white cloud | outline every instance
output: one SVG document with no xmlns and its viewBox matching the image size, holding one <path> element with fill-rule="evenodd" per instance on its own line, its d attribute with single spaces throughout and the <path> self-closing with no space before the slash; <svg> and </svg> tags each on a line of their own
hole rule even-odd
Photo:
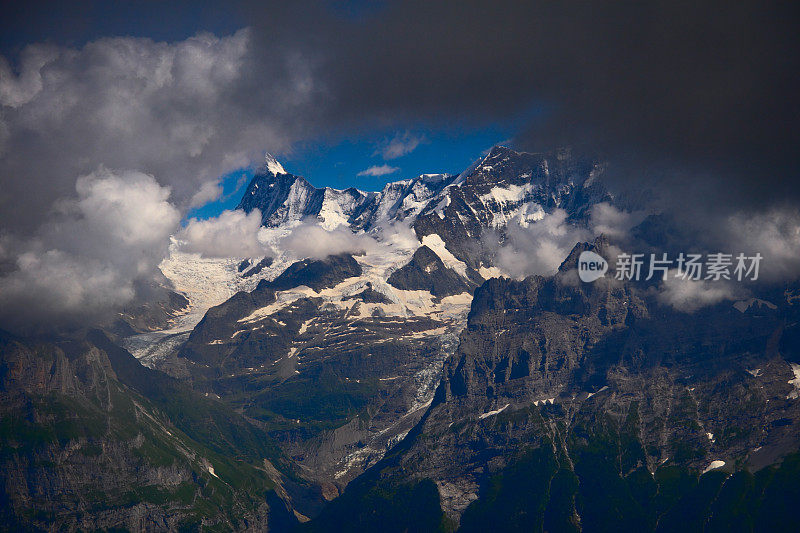
<svg viewBox="0 0 800 533">
<path fill-rule="evenodd" d="M 191 219 L 187 225 L 180 233 L 178 237 L 183 251 L 200 254 L 206 257 L 256 257 L 271 254 L 271 250 L 259 241 L 258 236 L 261 225 L 261 213 L 257 209 L 247 213 L 241 210 L 226 210 L 217 217 L 203 220 Z"/>
<path fill-rule="evenodd" d="M 628 238 L 630 230 L 638 224 L 644 219 L 644 213 L 633 213 L 617 209 L 616 207 L 606 202 L 602 202 L 593 206 L 590 211 L 590 217 L 589 226 L 595 235 L 604 235 L 613 240 L 623 240 Z"/>
<path fill-rule="evenodd" d="M 257 75 L 270 77 L 272 84 L 262 86 L 254 81 L 250 30 L 242 30 L 222 38 L 205 33 L 171 44 L 143 38 L 120 37 L 99 39 L 79 48 L 34 45 L 26 48 L 19 57 L 18 75 L 4 57 L 0 57 L 0 176 L 15 176 L 2 182 L 0 225 L 32 232 L 55 201 L 71 194 L 76 177 L 93 171 L 101 164 L 111 168 L 135 169 L 155 176 L 172 190 L 174 204 L 183 209 L 213 197 L 212 180 L 259 159 L 264 149 L 284 151 L 306 126 L 298 111 L 308 103 L 317 89 L 302 57 L 278 50 Z M 23 204 L 12 200 L 30 196 Z"/>
<path fill-rule="evenodd" d="M 218 180 L 212 180 L 202 184 L 198 191 L 193 195 L 190 201 L 190 208 L 199 207 L 218 199 L 222 196 L 223 190 Z"/>
<path fill-rule="evenodd" d="M 358 173 L 357 176 L 372 176 L 377 177 L 386 175 L 394 173 L 401 169 L 398 167 L 393 167 L 385 164 L 378 166 L 372 166 Z"/>
<path fill-rule="evenodd" d="M 679 270 L 669 270 L 667 278 L 658 286 L 657 299 L 662 303 L 668 305 L 679 311 L 686 313 L 693 313 L 701 308 L 717 304 L 726 300 L 733 300 L 743 297 L 744 292 L 733 284 L 722 281 L 693 280 L 675 276 Z"/>
<path fill-rule="evenodd" d="M 380 149 L 376 151 L 374 155 L 380 154 L 384 159 L 389 160 L 398 158 L 413 152 L 421 143 L 425 141 L 425 137 L 421 135 L 415 135 L 408 131 L 402 133 L 398 133 L 390 140 L 383 145 Z"/>
<path fill-rule="evenodd" d="M 97 317 L 103 312 L 125 304 L 134 298 L 135 293 L 132 281 L 113 265 L 97 260 L 88 260 L 84 257 L 77 257 L 69 253 L 55 250 L 25 252 L 18 257 L 18 270 L 0 282 L 2 289 L 3 315 L 14 313 L 4 318 L 8 325 L 27 325 L 32 322 L 46 329 L 52 326 L 72 325 L 72 318 L 78 323 L 86 317 Z"/>
<path fill-rule="evenodd" d="M 379 225 L 374 229 L 375 235 L 380 244 L 394 249 L 413 250 L 419 247 L 420 243 L 416 234 L 409 224 L 409 221 L 397 221 L 395 222 L 386 222 Z"/>
<path fill-rule="evenodd" d="M 327 230 L 319 225 L 317 221 L 307 220 L 292 229 L 290 234 L 280 240 L 279 244 L 280 248 L 292 254 L 298 258 L 312 258 L 321 259 L 331 255 L 343 253 L 357 254 L 376 249 L 377 243 L 373 238 L 363 234 L 356 234 L 344 227 L 339 227 L 333 230 Z"/>
<path fill-rule="evenodd" d="M 76 185 L 77 197 L 59 201 L 57 212 L 31 240 L 6 242 L 4 253 L 14 261 L 13 269 L 0 279 L 0 317 L 5 327 L 25 329 L 32 327 L 43 328 L 77 324 L 88 318 L 96 319 L 135 298 L 137 282 L 153 279 L 157 274 L 157 266 L 165 254 L 169 235 L 177 228 L 181 213 L 168 201 L 170 190 L 159 185 L 152 176 L 133 171 L 115 172 L 101 168 L 91 174 L 79 178 Z"/>
<path fill-rule="evenodd" d="M 70 220 L 65 228 L 59 227 L 59 244 L 72 238 L 84 242 L 90 235 L 95 237 L 95 245 L 104 240 L 107 245 L 115 244 L 135 249 L 150 249 L 164 243 L 179 221 L 180 215 L 176 208 L 169 202 L 170 188 L 160 186 L 153 176 L 133 171 L 115 173 L 102 167 L 95 172 L 77 179 L 76 188 L 79 198 L 74 203 L 69 201 L 62 203 L 67 212 L 77 210 L 82 218 L 78 220 Z M 82 235 L 65 235 L 66 230 L 72 233 L 79 228 L 83 228 Z M 71 247 L 76 248 L 77 244 L 73 242 Z"/>
<path fill-rule="evenodd" d="M 775 208 L 759 213 L 739 213 L 728 218 L 723 233 L 723 244 L 727 249 L 722 251 L 735 254 L 746 253 L 749 257 L 759 252 L 763 257 L 760 267 L 759 279 L 770 281 L 781 280 L 793 280 L 800 277 L 800 211 L 796 208 Z"/>
<path fill-rule="evenodd" d="M 540 220 L 523 227 L 513 224 L 507 227 L 508 238 L 502 247 L 497 251 L 496 265 L 510 275 L 519 278 L 532 274 L 548 275 L 553 274 L 578 242 L 590 240 L 590 233 L 567 222 L 567 212 L 561 209 L 556 209 Z"/>
<path fill-rule="evenodd" d="M 283 151 L 312 127 L 302 112 L 319 93 L 307 57 L 280 46 L 256 47 L 249 29 L 221 38 L 205 33 L 171 43 L 128 37 L 102 38 L 77 48 L 33 44 L 22 51 L 13 70 L 8 60 L 0 55 L 0 224 L 4 239 L 0 269 L 0 327 L 20 326 L 25 316 L 39 325 L 44 321 L 77 323 L 80 318 L 107 313 L 116 305 L 128 301 L 147 276 L 161 277 L 156 267 L 164 257 L 182 212 L 220 197 L 219 177 L 260 159 L 264 150 Z M 104 168 L 130 169 L 114 173 Z"/>
<path fill-rule="evenodd" d="M 41 72 L 42 67 L 55 59 L 58 55 L 58 50 L 52 46 L 37 44 L 25 48 L 20 56 L 21 71 L 19 76 L 14 76 L 11 67 L 6 59 L 0 55 L 0 104 L 15 108 L 27 103 L 43 88 Z"/>
</svg>

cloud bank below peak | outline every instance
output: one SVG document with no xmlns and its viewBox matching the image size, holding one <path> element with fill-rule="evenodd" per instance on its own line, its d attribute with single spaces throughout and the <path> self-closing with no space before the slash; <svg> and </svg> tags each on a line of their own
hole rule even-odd
<svg viewBox="0 0 800 533">
<path fill-rule="evenodd" d="M 177 229 L 181 213 L 169 202 L 170 190 L 160 185 L 152 176 L 135 171 L 115 172 L 102 168 L 77 180 L 75 197 L 59 201 L 58 212 L 41 227 L 32 239 L 20 240 L 7 236 L 2 250 L 4 262 L 10 266 L 5 275 L 0 277 L 0 323 L 4 328 L 19 332 L 24 332 L 72 327 L 102 318 L 135 299 L 137 284 L 150 282 L 159 275 L 158 265 L 166 253 L 169 236 Z"/>
<path fill-rule="evenodd" d="M 259 239 L 259 233 L 261 229 L 261 213 L 257 208 L 248 213 L 241 210 L 227 210 L 216 217 L 202 220 L 190 219 L 185 228 L 179 232 L 178 238 L 181 243 L 181 250 L 190 253 L 197 253 L 204 257 L 257 257 L 267 255 L 273 255 L 273 251 Z"/>
</svg>

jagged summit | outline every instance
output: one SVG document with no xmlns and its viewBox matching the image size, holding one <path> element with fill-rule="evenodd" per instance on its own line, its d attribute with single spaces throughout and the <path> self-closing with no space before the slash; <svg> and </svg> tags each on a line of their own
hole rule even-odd
<svg viewBox="0 0 800 533">
<path fill-rule="evenodd" d="M 284 168 L 271 153 L 265 153 L 265 163 L 264 167 L 266 171 L 271 173 L 275 175 L 283 174 L 287 174 Z"/>
<path fill-rule="evenodd" d="M 353 188 L 342 190 L 327 188 L 317 188 L 310 184 L 305 178 L 284 172 L 280 173 L 266 170 L 256 174 L 250 182 L 240 203 L 237 207 L 249 213 L 254 209 L 259 209 L 262 215 L 262 225 L 270 227 L 276 227 L 289 222 L 295 222 L 311 217 L 317 217 L 327 229 L 355 223 L 364 210 L 374 199 L 377 193 L 366 193 Z"/>
<path fill-rule="evenodd" d="M 442 225 L 434 219 L 456 221 L 470 235 L 488 227 L 501 228 L 514 219 L 520 219 L 524 226 L 556 208 L 566 209 L 570 215 L 579 219 L 590 205 L 609 199 L 603 187 L 594 181 L 601 170 L 596 162 L 575 157 L 566 150 L 543 154 L 519 152 L 498 144 L 461 174 L 425 174 L 387 184 L 380 192 L 365 192 L 352 188 L 344 190 L 313 187 L 306 179 L 287 173 L 271 155 L 267 155 L 267 164 L 251 181 L 239 207 L 248 212 L 256 208 L 261 211 L 263 225 L 272 227 L 310 217 L 317 218 L 328 230 L 343 225 L 355 231 L 368 230 L 382 224 L 403 221 L 414 225 L 420 235 L 431 233 L 430 227 Z M 452 223 L 438 229 L 432 232 L 450 231 Z"/>
</svg>

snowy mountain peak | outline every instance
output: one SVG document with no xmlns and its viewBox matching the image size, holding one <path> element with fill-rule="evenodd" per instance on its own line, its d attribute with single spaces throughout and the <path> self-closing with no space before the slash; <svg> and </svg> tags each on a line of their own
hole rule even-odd
<svg viewBox="0 0 800 533">
<path fill-rule="evenodd" d="M 253 178 L 238 208 L 248 212 L 259 208 L 264 226 L 277 227 L 309 218 L 316 219 L 326 230 L 343 226 L 355 231 L 369 231 L 385 223 L 402 222 L 413 225 L 418 235 L 439 234 L 451 247 L 477 237 L 484 228 L 502 229 L 514 220 L 525 227 L 557 208 L 565 210 L 572 218 L 581 219 L 592 205 L 611 199 L 597 179 L 602 172 L 594 160 L 565 156 L 561 152 L 539 153 L 517 152 L 504 146 L 495 146 L 460 175 L 444 174 L 423 174 L 415 178 L 389 183 L 379 192 L 364 192 L 353 188 L 341 190 L 326 187 L 316 188 L 303 178 L 287 173 L 271 155 L 266 155 L 267 164 Z M 454 221 L 464 230 L 458 235 L 450 235 Z M 469 250 L 464 248 L 462 256 L 467 257 Z"/>
<path fill-rule="evenodd" d="M 288 174 L 283 167 L 272 154 L 266 152 L 265 157 L 265 162 L 266 170 L 271 173 L 276 175 L 283 174 Z"/>
</svg>

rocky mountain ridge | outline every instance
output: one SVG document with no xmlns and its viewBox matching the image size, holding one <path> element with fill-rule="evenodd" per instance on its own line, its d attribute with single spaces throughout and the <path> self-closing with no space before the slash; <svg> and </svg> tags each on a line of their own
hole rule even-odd
<svg viewBox="0 0 800 533">
<path fill-rule="evenodd" d="M 403 220 L 413 224 L 419 218 L 426 220 L 417 231 L 420 237 L 435 232 L 423 229 L 433 225 L 429 217 L 434 214 L 441 220 L 459 221 L 469 237 L 478 237 L 480 228 L 501 228 L 515 218 L 525 225 L 540 219 L 544 213 L 556 208 L 566 209 L 575 220 L 586 216 L 588 208 L 597 203 L 611 199 L 601 183 L 603 167 L 595 161 L 574 156 L 567 150 L 546 154 L 517 152 L 502 146 L 497 146 L 460 175 L 428 174 L 387 184 L 380 192 L 366 192 L 353 188 L 342 190 L 314 187 L 305 178 L 291 174 L 268 163 L 252 178 L 237 208 L 249 212 L 256 208 L 261 211 L 263 226 L 278 227 L 292 221 L 316 217 L 327 230 L 343 225 L 355 230 L 370 230 L 384 224 Z"/>
<path fill-rule="evenodd" d="M 460 175 L 428 175 L 389 184 L 380 193 L 315 188 L 271 158 L 250 183 L 239 208 L 261 210 L 264 233 L 277 245 L 285 235 L 314 226 L 348 236 L 349 250 L 311 257 L 280 248 L 274 257 L 207 259 L 177 252 L 162 268 L 179 293 L 124 318 L 129 326 L 43 341 L 0 336 L 0 391 L 3 395 L 3 465 L 9 473 L 0 496 L 7 522 L 24 527 L 171 529 L 182 527 L 280 531 L 298 528 L 327 531 L 417 530 L 631 530 L 778 529 L 800 494 L 800 412 L 799 287 L 756 287 L 751 299 L 718 303 L 688 314 L 663 304 L 657 282 L 621 282 L 608 275 L 591 284 L 580 281 L 575 270 L 579 253 L 592 250 L 610 258 L 613 244 L 604 238 L 576 245 L 555 274 L 512 279 L 500 275 L 494 249 L 482 240 L 503 243 L 511 232 L 533 227 L 558 209 L 569 225 L 586 229 L 593 206 L 614 200 L 601 183 L 603 165 L 568 153 L 526 154 L 498 146 Z M 651 217 L 631 234 L 657 234 L 664 227 Z M 138 328 L 146 332 L 121 339 Z M 132 348 L 139 360 L 118 345 Z"/>
<path fill-rule="evenodd" d="M 340 487 L 379 458 L 422 413 L 419 406 L 429 402 L 448 350 L 453 350 L 455 337 L 464 326 L 472 291 L 485 280 L 477 269 L 493 266 L 492 259 L 470 245 L 483 230 L 502 231 L 507 223 L 530 224 L 552 209 L 569 208 L 579 224 L 593 204 L 608 198 L 597 179 L 601 167 L 588 161 L 574 161 L 567 152 L 550 155 L 523 154 L 498 146 L 459 176 L 428 175 L 387 185 L 380 194 L 313 188 L 302 178 L 289 174 L 273 161 L 252 179 L 240 205 L 244 210 L 260 209 L 266 230 L 281 232 L 310 217 L 325 229 L 344 228 L 380 243 L 391 223 L 410 226 L 417 236 L 417 245 L 368 249 L 349 259 L 353 264 L 344 271 L 332 264 L 333 257 L 323 260 L 300 259 L 282 270 L 271 268 L 250 296 L 239 295 L 209 311 L 183 347 L 155 366 L 225 399 L 244 393 L 254 417 L 284 417 L 289 425 L 276 430 L 275 437 L 284 440 L 301 462 L 312 460 L 317 477 Z M 303 382 L 330 392 L 340 405 L 324 414 L 315 412 L 277 408 L 275 394 L 264 396 L 256 390 L 292 390 Z M 446 238 L 431 232 L 434 221 L 458 221 L 440 228 Z M 334 272 L 335 283 L 322 281 Z M 332 448 L 324 455 L 314 450 Z"/>
<path fill-rule="evenodd" d="M 358 480 L 316 522 L 321 529 L 340 523 L 344 511 L 356 522 L 363 518 L 357 509 L 370 499 L 433 481 L 437 495 L 414 502 L 411 508 L 440 504 L 443 516 L 432 513 L 428 528 L 438 527 L 440 519 L 467 532 L 488 527 L 594 531 L 620 527 L 639 530 L 668 530 L 728 523 L 736 512 L 754 529 L 784 528 L 800 484 L 789 481 L 797 470 L 799 441 L 796 350 L 787 348 L 796 333 L 799 308 L 788 298 L 744 313 L 728 304 L 717 305 L 687 319 L 653 300 L 646 287 L 604 279 L 589 285 L 578 281 L 574 263 L 580 250 L 606 251 L 602 242 L 577 247 L 555 276 L 489 280 L 476 291 L 468 321 L 455 354 L 446 361 L 442 379 L 430 408 L 405 440 Z M 736 507 L 736 502 L 750 494 L 751 507 Z M 387 502 L 384 512 L 404 514 Z"/>
</svg>

